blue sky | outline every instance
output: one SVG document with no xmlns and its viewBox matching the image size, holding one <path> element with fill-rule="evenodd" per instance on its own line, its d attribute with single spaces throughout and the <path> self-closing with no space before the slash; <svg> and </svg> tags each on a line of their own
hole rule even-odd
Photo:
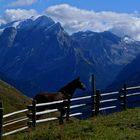
<svg viewBox="0 0 140 140">
<path fill-rule="evenodd" d="M 62 4 L 66 3 L 72 5 L 70 6 L 75 6 L 79 8 L 90 10 L 101 11 L 107 11 L 124 12 L 131 13 L 135 11 L 139 11 L 140 1 L 138 0 L 34 0 L 35 1 L 31 3 L 33 4 L 28 5 L 18 6 L 9 6 L 15 1 L 31 1 L 29 0 L 0 0 L 0 12 L 1 14 L 4 13 L 5 9 L 10 8 L 18 8 L 31 9 L 31 8 L 35 9 L 40 12 L 44 11 L 47 7 L 54 5 Z"/>
<path fill-rule="evenodd" d="M 41 6 L 42 6 L 41 10 L 45 9 L 47 5 L 48 6 L 59 4 L 66 3 L 76 7 L 89 10 L 102 11 L 108 11 L 125 12 L 129 12 L 127 13 L 133 12 L 137 10 L 137 11 L 139 10 L 140 2 L 139 0 L 44 0 L 40 1 Z M 37 9 L 40 10 L 40 8 Z"/>
<path fill-rule="evenodd" d="M 127 35 L 137 40 L 140 40 L 140 7 L 139 9 L 140 4 L 140 0 L 0 0 L 0 25 L 9 22 L 16 20 L 22 20 L 28 18 L 32 16 L 45 15 L 50 17 L 57 22 L 60 22 L 65 29 L 70 33 L 79 31 L 84 30 L 90 30 L 98 32 L 100 32 L 108 30 L 120 36 Z"/>
<path fill-rule="evenodd" d="M 139 7 L 140 5 L 140 1 L 138 0 L 48 0 L 48 5 L 59 4 L 63 3 L 67 3 L 71 5 L 76 6 L 79 8 L 91 10 L 100 11 L 108 11 L 125 12 L 129 12 L 127 13 L 133 12 L 137 10 L 137 12 L 140 8 Z"/>
</svg>

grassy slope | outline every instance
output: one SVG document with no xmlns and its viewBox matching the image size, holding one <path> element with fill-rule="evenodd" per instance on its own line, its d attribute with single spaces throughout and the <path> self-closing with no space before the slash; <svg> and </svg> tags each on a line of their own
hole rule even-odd
<svg viewBox="0 0 140 140">
<path fill-rule="evenodd" d="M 28 130 L 17 134 L 8 137 L 7 136 L 5 140 L 55 140 L 139 140 L 140 138 L 140 108 L 136 108 L 138 109 L 134 109 L 112 114 L 107 116 L 102 116 L 94 117 L 88 120 L 83 121 L 73 120 L 75 119 L 70 120 L 70 122 L 63 125 L 58 125 L 58 123 L 53 122 L 48 124 L 48 123 L 41 124 L 37 126 L 36 130 Z"/>
<path fill-rule="evenodd" d="M 17 110 L 26 108 L 26 107 L 30 102 L 29 98 L 28 98 L 22 94 L 17 90 L 15 88 L 0 80 L 0 100 L 4 101 L 3 102 L 4 109 L 4 113 L 8 113 L 10 112 L 17 111 Z"/>
<path fill-rule="evenodd" d="M 41 124 L 34 130 L 29 129 L 29 130 L 7 137 L 5 137 L 5 140 L 96 140 L 123 140 L 139 140 L 140 138 L 140 108 L 130 110 L 118 113 L 116 113 L 106 116 L 102 116 L 94 117 L 90 119 L 85 121 L 81 121 L 74 119 L 73 119 L 68 123 L 63 124 L 65 125 L 58 125 L 58 122 L 47 123 Z M 28 105 L 30 101 L 26 96 L 24 96 L 18 91 L 14 88 L 7 84 L 1 81 L 0 82 L 0 99 L 3 100 L 5 113 L 18 110 L 21 109 L 26 108 L 26 105 Z"/>
</svg>

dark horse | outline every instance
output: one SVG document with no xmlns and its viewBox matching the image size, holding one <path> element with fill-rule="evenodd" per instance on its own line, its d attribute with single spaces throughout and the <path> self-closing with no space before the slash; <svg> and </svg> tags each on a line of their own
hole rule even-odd
<svg viewBox="0 0 140 140">
<path fill-rule="evenodd" d="M 51 93 L 47 92 L 43 92 L 36 95 L 34 98 L 38 104 L 39 103 L 51 102 L 55 101 L 68 99 L 72 98 L 72 97 L 74 93 L 77 88 L 83 90 L 85 90 L 85 86 L 80 80 L 80 78 L 76 78 L 76 79 L 72 81 L 62 88 L 57 92 Z M 52 105 L 51 105 L 44 107 L 40 107 L 36 110 L 38 111 L 42 111 L 46 109 L 52 109 L 57 108 L 60 112 L 61 110 L 63 115 L 67 112 L 64 110 L 62 111 L 62 107 L 63 109 L 65 105 L 66 106 L 65 102 L 61 103 L 59 103 Z"/>
</svg>

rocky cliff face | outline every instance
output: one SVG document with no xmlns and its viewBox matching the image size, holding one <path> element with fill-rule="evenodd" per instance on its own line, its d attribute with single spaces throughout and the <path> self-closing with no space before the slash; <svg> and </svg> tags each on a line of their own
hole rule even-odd
<svg viewBox="0 0 140 140">
<path fill-rule="evenodd" d="M 80 48 L 82 51 L 84 57 L 89 59 L 87 60 L 94 65 L 92 66 L 95 67 L 95 73 L 97 77 L 97 86 L 99 83 L 99 87 L 105 88 L 109 83 L 113 82 L 115 78 L 120 71 L 121 70 L 134 59 L 135 59 L 135 57 L 139 55 L 140 51 L 140 42 L 132 40 L 132 39 L 127 36 L 126 36 L 123 38 L 121 38 L 115 35 L 110 32 L 97 33 L 89 31 L 85 32 L 82 32 L 76 33 L 72 35 L 72 38 L 80 44 Z"/>
<path fill-rule="evenodd" d="M 85 82 L 89 89 L 91 80 L 90 76 L 92 73 L 96 75 L 97 83 L 97 88 L 104 88 L 113 81 L 115 77 L 121 69 L 135 58 L 140 52 L 140 43 L 135 41 L 130 41 L 128 37 L 127 38 L 120 38 L 110 32 L 97 33 L 89 31 L 85 32 L 79 32 L 74 34 L 70 36 L 63 28 L 60 23 L 55 23 L 52 19 L 45 16 L 41 16 L 37 18 L 33 18 L 22 21 L 16 21 L 0 27 L 1 32 L 0 37 L 0 71 L 7 77 L 5 79 L 29 96 L 32 96 L 38 92 L 43 90 L 56 91 L 68 82 L 78 76 L 80 76 L 83 82 Z"/>
</svg>

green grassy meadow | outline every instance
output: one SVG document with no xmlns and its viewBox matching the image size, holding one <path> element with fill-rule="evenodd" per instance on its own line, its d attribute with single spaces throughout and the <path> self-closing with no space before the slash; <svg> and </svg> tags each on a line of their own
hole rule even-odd
<svg viewBox="0 0 140 140">
<path fill-rule="evenodd" d="M 112 114 L 107 116 L 99 116 L 91 118 L 87 120 L 80 120 L 72 118 L 71 118 L 69 122 L 67 122 L 63 125 L 58 125 L 58 122 L 45 123 L 37 125 L 36 129 L 29 129 L 27 130 L 11 136 L 5 137 L 5 140 L 139 140 L 140 138 L 140 108 L 135 108 L 137 109 L 132 109 L 125 111 L 117 113 Z"/>
<path fill-rule="evenodd" d="M 25 109 L 28 104 L 32 102 L 31 101 L 28 97 L 25 96 L 19 91 L 10 85 L 0 80 L 0 99 L 3 103 L 4 110 L 4 114 L 9 113 L 15 111 L 17 111 L 21 109 Z"/>
</svg>

